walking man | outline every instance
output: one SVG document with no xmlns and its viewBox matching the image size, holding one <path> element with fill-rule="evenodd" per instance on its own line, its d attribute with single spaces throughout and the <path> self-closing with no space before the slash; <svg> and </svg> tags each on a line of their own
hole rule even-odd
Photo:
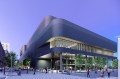
<svg viewBox="0 0 120 79">
<path fill-rule="evenodd" d="M 47 74 L 47 70 L 48 68 L 46 66 L 45 71 L 46 75 Z"/>
<path fill-rule="evenodd" d="M 111 70 L 109 66 L 107 70 L 108 74 L 108 78 L 110 78 Z"/>
<path fill-rule="evenodd" d="M 97 67 L 95 67 L 95 72 L 97 75 Z"/>
<path fill-rule="evenodd" d="M 27 75 L 28 73 L 28 66 L 27 68 Z"/>
<path fill-rule="evenodd" d="M 34 72 L 33 75 L 35 75 L 36 69 L 37 68 L 34 68 Z"/>
<path fill-rule="evenodd" d="M 21 68 L 19 66 L 18 74 L 20 77 L 21 73 Z"/>
<path fill-rule="evenodd" d="M 87 73 L 87 77 L 90 77 L 90 70 L 88 66 Z"/>
<path fill-rule="evenodd" d="M 104 69 L 102 67 L 101 72 L 101 77 L 104 77 Z"/>
</svg>

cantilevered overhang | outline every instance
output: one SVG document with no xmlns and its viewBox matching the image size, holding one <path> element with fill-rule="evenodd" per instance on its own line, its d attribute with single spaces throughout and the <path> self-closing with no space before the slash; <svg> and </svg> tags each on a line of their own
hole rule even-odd
<svg viewBox="0 0 120 79">
<path fill-rule="evenodd" d="M 102 36 L 88 30 L 82 27 L 70 22 L 63 19 L 56 18 L 51 16 L 47 16 L 39 26 L 31 38 L 27 45 L 27 50 L 23 56 L 23 58 L 24 58 L 32 54 L 33 53 L 38 53 L 36 52 L 38 48 L 44 44 L 51 38 L 55 37 L 59 37 L 59 36 L 68 38 L 83 42 L 89 44 L 93 46 L 97 46 L 103 48 L 116 52 L 117 50 L 117 43 L 114 42 Z"/>
<path fill-rule="evenodd" d="M 56 48 L 46 49 L 41 49 L 37 50 L 37 51 L 34 55 L 33 52 L 30 56 L 30 58 L 35 59 L 33 58 L 37 58 L 44 55 L 48 54 L 52 52 L 57 53 L 66 53 L 67 52 L 68 53 L 79 54 L 93 56 L 97 56 L 106 58 L 111 59 L 117 59 L 117 57 L 110 56 L 106 55 L 99 54 L 91 52 L 87 52 L 73 49 L 66 48 L 60 47 L 54 47 Z"/>
</svg>

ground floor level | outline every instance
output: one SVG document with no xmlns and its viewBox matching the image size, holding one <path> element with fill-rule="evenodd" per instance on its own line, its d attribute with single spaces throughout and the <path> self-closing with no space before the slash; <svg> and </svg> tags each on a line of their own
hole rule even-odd
<svg viewBox="0 0 120 79">
<path fill-rule="evenodd" d="M 50 53 L 42 56 L 38 58 L 32 59 L 31 62 L 31 67 L 36 67 L 41 69 L 42 68 L 48 68 L 58 70 L 69 69 L 74 70 L 85 69 L 87 67 L 92 67 L 90 68 L 95 67 L 97 66 L 98 67 L 112 66 L 111 60 L 112 62 L 113 60 L 114 59 L 110 59 L 100 56 L 92 56 L 88 55 L 76 54 L 65 52 L 61 52 L 63 53 Z"/>
</svg>

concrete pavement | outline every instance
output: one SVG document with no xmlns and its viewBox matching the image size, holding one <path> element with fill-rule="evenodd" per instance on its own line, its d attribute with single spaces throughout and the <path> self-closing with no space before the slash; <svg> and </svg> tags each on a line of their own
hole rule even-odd
<svg viewBox="0 0 120 79">
<path fill-rule="evenodd" d="M 73 73 L 70 75 L 65 74 L 67 73 L 62 74 L 58 73 L 59 74 L 55 73 L 49 73 L 45 74 L 45 73 L 36 72 L 35 76 L 34 74 L 33 76 L 33 72 L 29 72 L 29 75 L 28 73 L 27 75 L 25 70 L 24 72 L 22 72 L 21 76 L 18 76 L 16 72 L 13 73 L 11 77 L 10 75 L 11 75 L 9 72 L 5 74 L 7 75 L 3 75 L 3 73 L 0 73 L 0 77 L 8 77 L 5 79 L 118 79 L 117 76 L 118 75 L 116 70 L 115 72 L 111 74 L 113 76 L 110 78 L 108 78 L 106 73 L 104 74 L 106 74 L 104 78 L 102 78 L 98 75 L 100 75 L 100 72 L 99 72 L 96 74 L 93 72 L 90 73 L 91 77 L 89 78 L 86 77 L 86 73 Z M 1 78 L 4 79 L 6 78 Z"/>
</svg>

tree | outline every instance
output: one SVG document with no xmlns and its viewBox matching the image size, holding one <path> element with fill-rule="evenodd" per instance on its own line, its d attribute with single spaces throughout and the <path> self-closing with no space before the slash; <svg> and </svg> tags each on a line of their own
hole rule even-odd
<svg viewBox="0 0 120 79">
<path fill-rule="evenodd" d="M 112 65 L 112 67 L 117 68 L 118 68 L 118 59 L 114 59 L 116 60 L 113 60 Z"/>
<path fill-rule="evenodd" d="M 27 57 L 24 61 L 24 66 L 30 66 L 30 59 L 28 58 Z"/>
<path fill-rule="evenodd" d="M 87 67 L 91 67 L 93 64 L 93 58 L 91 57 L 87 57 Z"/>
<path fill-rule="evenodd" d="M 83 60 L 83 56 L 81 54 L 77 54 L 75 57 L 76 61 L 77 68 L 78 66 L 79 68 L 83 66 L 82 65 L 84 61 Z"/>
<path fill-rule="evenodd" d="M 12 66 L 15 66 L 16 65 L 15 60 L 16 62 L 16 53 L 14 52 L 10 52 L 10 54 L 9 52 L 5 58 L 6 64 L 8 67 L 11 67 L 11 57 L 12 59 Z"/>
<path fill-rule="evenodd" d="M 96 66 L 103 67 L 106 65 L 107 61 L 107 59 L 102 57 L 95 57 L 95 60 Z"/>
<path fill-rule="evenodd" d="M 107 65 L 107 58 L 103 58 L 103 66 Z"/>
<path fill-rule="evenodd" d="M 19 61 L 17 64 L 17 67 L 23 67 L 24 65 L 23 66 L 23 61 Z"/>
</svg>

